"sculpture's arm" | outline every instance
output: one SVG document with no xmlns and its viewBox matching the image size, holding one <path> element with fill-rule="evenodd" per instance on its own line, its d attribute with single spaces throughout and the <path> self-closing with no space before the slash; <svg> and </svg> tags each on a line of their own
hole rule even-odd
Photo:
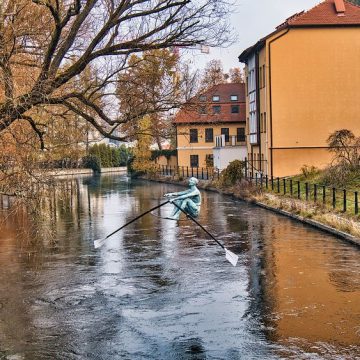
<svg viewBox="0 0 360 360">
<path fill-rule="evenodd" d="M 170 201 L 179 200 L 180 200 L 184 199 L 198 195 L 199 195 L 199 190 L 197 189 L 193 190 L 189 190 L 185 192 L 186 191 L 177 194 L 180 195 Z"/>
<path fill-rule="evenodd" d="M 166 197 L 179 196 L 187 194 L 190 190 L 188 190 L 184 191 L 171 193 L 167 193 L 162 196 Z"/>
</svg>

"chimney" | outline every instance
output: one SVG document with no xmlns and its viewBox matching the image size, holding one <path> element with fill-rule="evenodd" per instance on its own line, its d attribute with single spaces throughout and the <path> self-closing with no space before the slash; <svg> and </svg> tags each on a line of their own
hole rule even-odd
<svg viewBox="0 0 360 360">
<path fill-rule="evenodd" d="M 334 0 L 334 3 L 336 11 L 338 16 L 344 16 L 345 14 L 345 7 L 344 0 Z"/>
</svg>

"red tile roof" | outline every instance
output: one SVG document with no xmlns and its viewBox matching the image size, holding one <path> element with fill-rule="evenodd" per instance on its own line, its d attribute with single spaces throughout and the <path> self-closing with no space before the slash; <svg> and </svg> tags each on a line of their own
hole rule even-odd
<svg viewBox="0 0 360 360">
<path fill-rule="evenodd" d="M 335 25 L 360 25 L 360 6 L 355 5 L 347 1 L 330 0 L 326 0 L 308 11 L 296 14 L 288 19 L 278 27 L 295 27 L 300 26 Z"/>
<path fill-rule="evenodd" d="M 250 54 L 264 46 L 267 39 L 275 34 L 279 31 L 287 28 L 291 28 L 311 26 L 360 26 L 360 6 L 356 5 L 344 0 L 326 0 L 307 11 L 304 11 L 297 13 L 285 20 L 285 22 L 276 27 L 276 30 L 258 41 L 257 43 L 243 51 L 239 57 L 240 62 L 246 62 L 246 60 Z"/>
<path fill-rule="evenodd" d="M 242 122 L 246 121 L 245 84 L 227 83 L 217 85 L 210 89 L 205 93 L 191 99 L 177 114 L 174 121 L 174 124 L 196 123 L 207 123 Z M 218 114 L 212 114 L 212 106 L 216 106 L 221 105 L 221 112 Z M 239 105 L 239 113 L 231 113 L 231 105 Z M 208 114 L 200 114 L 199 110 L 204 105 Z M 230 99 L 231 95 L 238 95 L 238 101 L 231 101 Z M 219 96 L 220 100 L 215 102 L 211 100 L 215 95 Z M 200 100 L 201 95 L 206 95 L 206 100 L 204 101 Z"/>
</svg>

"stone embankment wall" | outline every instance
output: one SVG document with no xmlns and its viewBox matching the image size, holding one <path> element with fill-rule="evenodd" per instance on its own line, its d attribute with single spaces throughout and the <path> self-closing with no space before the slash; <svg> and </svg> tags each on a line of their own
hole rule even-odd
<svg viewBox="0 0 360 360">
<path fill-rule="evenodd" d="M 52 170 L 48 172 L 49 175 L 58 176 L 67 176 L 86 175 L 92 175 L 94 170 L 90 169 L 86 169 L 80 168 L 82 169 L 60 169 Z M 127 168 L 125 167 L 113 167 L 109 168 L 102 168 L 101 171 L 102 174 L 109 173 L 122 173 L 126 174 L 127 172 Z"/>
</svg>

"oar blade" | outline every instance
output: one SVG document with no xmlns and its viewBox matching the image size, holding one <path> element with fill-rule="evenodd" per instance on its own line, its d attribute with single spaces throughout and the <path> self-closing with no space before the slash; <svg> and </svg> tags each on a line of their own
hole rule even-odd
<svg viewBox="0 0 360 360">
<path fill-rule="evenodd" d="M 225 248 L 226 258 L 234 267 L 237 265 L 238 260 L 238 256 L 232 252 Z"/>
<path fill-rule="evenodd" d="M 106 238 L 100 238 L 102 239 L 98 239 L 94 241 L 94 248 L 96 249 L 101 247 L 105 242 Z"/>
</svg>

